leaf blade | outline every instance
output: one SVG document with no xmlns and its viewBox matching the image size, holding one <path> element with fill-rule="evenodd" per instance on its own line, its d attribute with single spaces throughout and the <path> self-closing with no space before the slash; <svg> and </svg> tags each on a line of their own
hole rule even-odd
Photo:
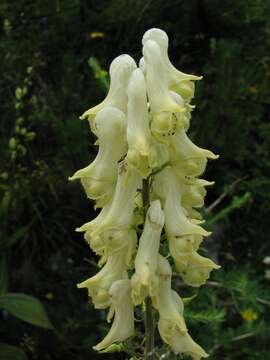
<svg viewBox="0 0 270 360">
<path fill-rule="evenodd" d="M 11 314 L 16 317 L 33 325 L 49 329 L 53 329 L 53 326 L 48 317 L 44 307 L 40 301 L 34 297 L 25 294 L 19 293 L 8 293 L 0 295 L 0 308 L 4 309 Z"/>
</svg>

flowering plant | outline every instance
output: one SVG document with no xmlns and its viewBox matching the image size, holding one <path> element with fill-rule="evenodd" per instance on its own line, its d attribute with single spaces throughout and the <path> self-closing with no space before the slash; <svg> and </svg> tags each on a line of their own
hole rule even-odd
<svg viewBox="0 0 270 360">
<path fill-rule="evenodd" d="M 204 222 L 197 208 L 203 207 L 206 192 L 205 187 L 214 184 L 198 177 L 204 172 L 208 159 L 215 159 L 219 157 L 210 151 L 196 146 L 187 135 L 194 106 L 190 103 L 194 95 L 194 83 L 202 77 L 182 73 L 173 66 L 168 57 L 168 38 L 166 33 L 159 29 L 150 29 L 142 36 L 143 55 L 138 67 L 133 59 L 128 55 L 121 55 L 114 60 L 110 67 L 110 88 L 107 96 L 101 103 L 85 112 L 81 118 L 89 121 L 91 130 L 97 137 L 98 153 L 94 161 L 88 166 L 76 172 L 70 179 L 80 179 L 88 198 L 96 201 L 96 207 L 102 209 L 96 218 L 77 229 L 84 232 L 85 239 L 93 251 L 100 257 L 99 264 L 102 268 L 96 275 L 78 285 L 87 289 L 95 307 L 99 309 L 109 308 L 107 320 L 113 319 L 112 327 L 106 337 L 93 348 L 99 351 L 103 350 L 134 335 L 134 306 L 146 305 L 146 332 L 149 328 L 149 321 L 153 323 L 152 306 L 159 313 L 158 328 L 161 337 L 176 354 L 188 354 L 195 360 L 207 357 L 206 352 L 190 337 L 184 318 L 184 306 L 181 298 L 171 287 L 172 265 L 186 284 L 195 287 L 203 285 L 213 269 L 220 268 L 213 261 L 200 255 L 198 250 L 203 238 L 210 234 L 200 225 Z M 149 339 L 150 335 L 146 334 L 145 358 L 150 359 L 153 355 L 153 339 Z M 170 251 L 166 258 L 160 254 L 161 235 L 163 231 Z"/>
</svg>

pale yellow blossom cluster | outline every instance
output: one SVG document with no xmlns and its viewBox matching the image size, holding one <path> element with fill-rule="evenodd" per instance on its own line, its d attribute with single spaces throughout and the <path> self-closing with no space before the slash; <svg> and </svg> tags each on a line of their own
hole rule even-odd
<svg viewBox="0 0 270 360">
<path fill-rule="evenodd" d="M 142 41 L 143 55 L 138 67 L 130 55 L 122 55 L 114 59 L 110 67 L 110 86 L 107 96 L 101 103 L 85 112 L 81 118 L 88 120 L 92 131 L 97 137 L 98 152 L 94 161 L 83 169 L 77 171 L 70 179 L 80 179 L 88 198 L 96 201 L 96 207 L 101 209 L 99 215 L 93 220 L 81 226 L 77 231 L 82 231 L 87 242 L 93 251 L 100 257 L 99 264 L 101 268 L 97 274 L 77 286 L 87 289 L 95 307 L 99 309 L 109 308 L 107 320 L 113 319 L 110 331 L 104 339 L 93 348 L 103 350 L 114 343 L 123 341 L 134 334 L 134 307 L 143 304 L 147 297 L 151 297 L 153 306 L 159 314 L 158 327 L 161 338 L 167 343 L 175 354 L 188 354 L 195 360 L 207 357 L 206 352 L 190 337 L 184 318 L 184 307 L 182 299 L 171 287 L 172 268 L 171 263 L 187 285 L 198 287 L 205 283 L 211 271 L 220 267 L 211 260 L 200 255 L 198 250 L 203 238 L 209 234 L 201 225 L 203 221 L 197 209 L 203 206 L 206 189 L 211 183 L 198 177 L 205 171 L 207 160 L 218 158 L 211 151 L 200 148 L 191 141 L 187 134 L 193 107 L 190 103 L 194 95 L 194 82 L 201 78 L 180 72 L 171 63 L 168 56 L 168 38 L 166 33 L 159 29 L 151 29 L 144 34 Z M 150 202 L 147 209 L 142 198 L 142 182 L 148 181 Z M 167 259 L 160 254 L 161 236 L 168 242 L 169 253 Z M 168 261 L 169 255 L 173 261 Z"/>
</svg>

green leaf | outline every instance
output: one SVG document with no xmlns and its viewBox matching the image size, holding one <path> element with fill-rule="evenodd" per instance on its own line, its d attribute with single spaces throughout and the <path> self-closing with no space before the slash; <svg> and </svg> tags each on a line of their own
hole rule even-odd
<svg viewBox="0 0 270 360">
<path fill-rule="evenodd" d="M 3 242 L 0 247 L 0 250 L 5 249 L 12 246 L 13 245 L 19 240 L 27 233 L 29 229 L 32 224 L 32 223 L 27 224 L 29 225 L 23 226 L 21 227 L 16 230 L 13 234 L 3 241 Z"/>
<path fill-rule="evenodd" d="M 251 194 L 250 192 L 246 192 L 244 195 L 240 196 L 234 196 L 231 202 L 228 206 L 224 208 L 211 219 L 210 218 L 207 222 L 209 226 L 210 225 L 214 224 L 219 221 L 224 219 L 227 218 L 228 215 L 235 210 L 240 209 L 248 202 L 249 202 L 251 198 Z"/>
<path fill-rule="evenodd" d="M 16 317 L 31 324 L 45 328 L 54 328 L 50 321 L 43 306 L 39 300 L 31 296 L 19 293 L 7 293 L 0 295 L 0 308 L 4 309 L 11 314 Z"/>
<path fill-rule="evenodd" d="M 107 72 L 102 69 L 98 60 L 94 57 L 90 57 L 88 61 L 88 64 L 92 70 L 102 89 L 106 92 L 108 91 L 109 87 L 109 79 L 107 73 Z"/>
<path fill-rule="evenodd" d="M 191 302 L 193 302 L 191 301 L 197 297 L 197 293 L 195 293 L 195 294 L 189 297 L 183 298 L 182 298 L 184 305 L 186 305 L 190 303 Z"/>
<path fill-rule="evenodd" d="M 10 345 L 4 343 L 0 343 L 0 360 L 26 360 L 27 358 L 24 352 L 18 347 Z"/>
<path fill-rule="evenodd" d="M 7 290 L 8 278 L 7 271 L 6 256 L 7 255 L 3 254 L 1 255 L 0 256 L 0 294 L 5 293 Z"/>
<path fill-rule="evenodd" d="M 185 312 L 185 318 L 195 322 L 201 322 L 205 323 L 212 322 L 220 322 L 224 320 L 225 315 L 225 311 L 222 309 L 215 309 L 203 311 L 195 312 L 192 311 L 187 309 Z"/>
<path fill-rule="evenodd" d="M 115 343 L 111 345 L 106 348 L 106 349 L 99 351 L 99 353 L 109 353 L 122 352 L 124 349 L 124 347 L 122 343 Z"/>
</svg>

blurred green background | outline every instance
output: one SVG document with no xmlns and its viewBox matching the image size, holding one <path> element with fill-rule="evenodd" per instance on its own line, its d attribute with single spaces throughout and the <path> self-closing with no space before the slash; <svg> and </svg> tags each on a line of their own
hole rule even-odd
<svg viewBox="0 0 270 360">
<path fill-rule="evenodd" d="M 170 40 L 170 56 L 173 63 L 183 71 L 203 75 L 203 80 L 198 83 L 194 101 L 196 105 L 189 134 L 196 143 L 221 155 L 220 159 L 209 164 L 204 178 L 216 181 L 215 187 L 209 188 L 204 215 L 213 234 L 205 243 L 203 251 L 218 261 L 222 269 L 213 273 L 207 285 L 198 290 L 184 287 L 179 278 L 175 278 L 175 287 L 182 296 L 195 298 L 186 305 L 186 319 L 192 335 L 210 354 L 209 360 L 270 359 L 269 335 L 270 331 L 270 244 L 269 226 L 270 220 L 270 162 L 269 155 L 270 131 L 270 0 L 155 0 L 64 0 L 2 0 L 0 4 L 0 106 L 1 110 L 0 145 L 0 219 L 1 223 L 0 252 L 0 360 L 37 359 L 43 360 L 64 359 L 123 359 L 132 357 L 134 349 L 129 343 L 125 345 L 129 354 L 98 355 L 90 349 L 106 332 L 105 312 L 95 310 L 89 305 L 86 292 L 76 289 L 76 284 L 97 272 L 95 256 L 74 229 L 95 216 L 93 205 L 87 200 L 79 183 L 69 183 L 67 178 L 94 158 L 96 151 L 87 123 L 77 119 L 84 111 L 101 100 L 106 92 L 107 72 L 110 62 L 121 53 L 128 53 L 138 61 L 141 56 L 141 36 L 150 27 L 159 27 L 168 33 Z M 165 346 L 157 351 L 157 358 L 175 359 Z"/>
</svg>

